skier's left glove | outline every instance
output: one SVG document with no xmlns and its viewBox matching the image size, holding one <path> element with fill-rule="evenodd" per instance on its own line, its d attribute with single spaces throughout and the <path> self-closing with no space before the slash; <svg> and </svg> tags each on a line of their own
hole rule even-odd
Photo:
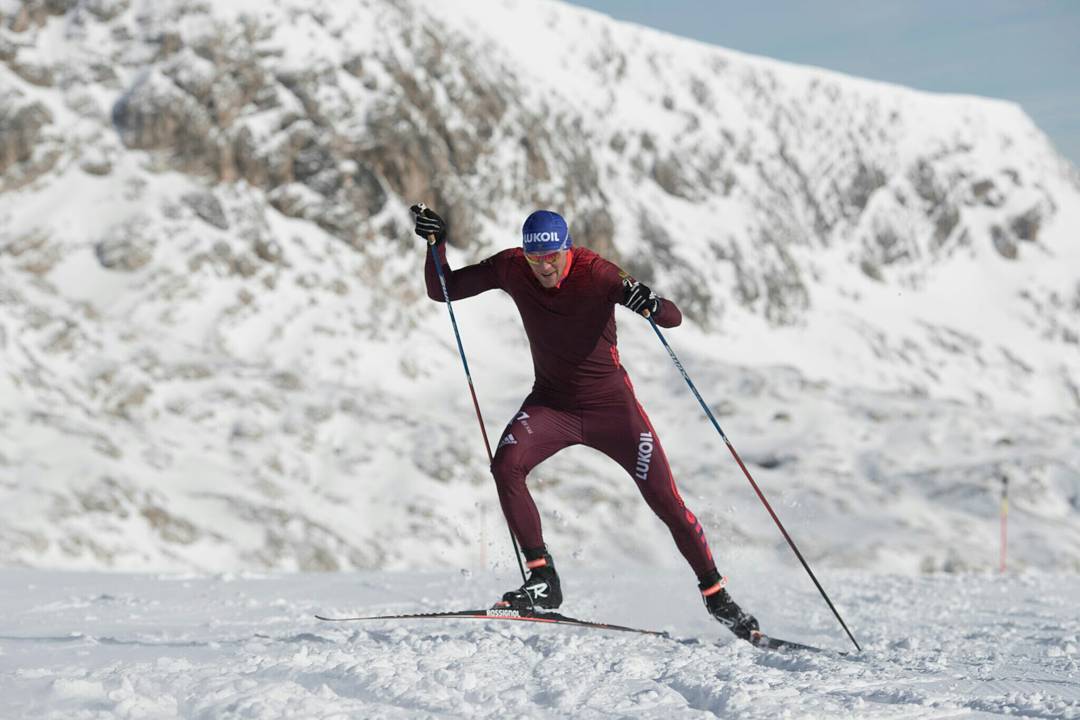
<svg viewBox="0 0 1080 720">
<path fill-rule="evenodd" d="M 655 315 L 660 309 L 660 298 L 647 286 L 643 283 L 624 279 L 624 295 L 622 304 L 634 312 L 645 316 L 645 310 L 650 315 Z"/>
</svg>

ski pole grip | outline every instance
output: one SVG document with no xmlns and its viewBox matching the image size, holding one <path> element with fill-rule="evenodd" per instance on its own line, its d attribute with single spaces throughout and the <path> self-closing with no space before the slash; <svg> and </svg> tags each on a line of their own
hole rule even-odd
<svg viewBox="0 0 1080 720">
<path fill-rule="evenodd" d="M 417 202 L 410 208 L 414 213 L 415 215 L 420 216 L 427 209 L 425 204 L 421 202 Z M 434 234 L 429 234 L 426 239 L 429 246 L 434 246 L 437 242 Z"/>
</svg>

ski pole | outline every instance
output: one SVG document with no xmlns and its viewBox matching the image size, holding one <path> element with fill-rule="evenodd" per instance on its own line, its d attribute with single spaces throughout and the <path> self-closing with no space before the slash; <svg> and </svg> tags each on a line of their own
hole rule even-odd
<svg viewBox="0 0 1080 720">
<path fill-rule="evenodd" d="M 1001 503 L 1000 516 L 1000 555 L 999 570 L 1002 574 L 1006 572 L 1007 534 L 1008 500 L 1008 479 L 1007 475 L 1002 475 Z"/>
<path fill-rule="evenodd" d="M 429 234 L 427 240 L 432 258 L 434 263 L 456 340 L 459 353 L 463 366 L 475 411 L 478 420 L 490 466 L 493 462 L 493 455 L 481 412 L 456 319 L 453 309 L 440 259 L 437 252 L 435 234 Z M 528 583 L 522 562 L 520 550 L 512 529 L 507 520 L 507 525 L 510 535 L 515 555 L 523 583 Z M 416 206 L 421 213 L 425 208 L 424 203 L 418 203 Z"/>
<path fill-rule="evenodd" d="M 729 450 L 785 539 L 809 575 L 817 589 L 859 652 L 861 648 L 816 577 L 805 559 L 784 527 L 768 501 L 748 470 L 689 376 L 687 372 L 652 317 L 648 316 L 650 324 L 689 387 Z"/>
</svg>

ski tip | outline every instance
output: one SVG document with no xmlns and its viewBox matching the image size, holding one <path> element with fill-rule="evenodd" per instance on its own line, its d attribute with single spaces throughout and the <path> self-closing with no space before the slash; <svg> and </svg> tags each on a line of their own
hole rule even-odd
<svg viewBox="0 0 1080 720">
<path fill-rule="evenodd" d="M 819 653 L 824 652 L 830 652 L 814 646 L 769 636 L 759 631 L 754 631 L 749 638 L 749 642 L 755 646 L 763 649 L 772 650 L 805 651 L 815 652 Z M 841 651 L 840 654 L 846 654 Z"/>
</svg>

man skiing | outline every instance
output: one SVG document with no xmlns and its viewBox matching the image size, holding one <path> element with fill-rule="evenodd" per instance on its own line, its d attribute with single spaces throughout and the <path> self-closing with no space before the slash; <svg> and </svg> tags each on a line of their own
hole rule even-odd
<svg viewBox="0 0 1080 720">
<path fill-rule="evenodd" d="M 750 640 L 759 623 L 732 600 L 714 562 L 700 522 L 683 502 L 656 433 L 634 393 L 633 386 L 618 356 L 614 307 L 618 303 L 666 328 L 680 325 L 682 314 L 672 301 L 660 297 L 595 252 L 574 246 L 566 221 L 556 213 L 542 209 L 531 214 L 524 222 L 522 247 L 506 249 L 478 263 L 454 271 L 449 268 L 445 252 L 446 224 L 432 209 L 414 205 L 415 233 L 426 240 L 434 239 L 450 300 L 461 300 L 495 288 L 505 291 L 517 305 L 530 345 L 535 374 L 534 387 L 501 436 L 491 467 L 503 512 L 524 553 L 530 573 L 525 585 L 504 595 L 500 605 L 518 609 L 556 609 L 562 602 L 561 583 L 543 539 L 539 513 L 526 485 L 528 471 L 563 448 L 580 443 L 600 451 L 619 463 L 634 480 L 648 505 L 669 528 L 676 545 L 697 576 L 701 594 L 710 613 L 739 637 Z M 431 252 L 424 267 L 428 297 L 438 301 L 444 300 Z"/>
</svg>

